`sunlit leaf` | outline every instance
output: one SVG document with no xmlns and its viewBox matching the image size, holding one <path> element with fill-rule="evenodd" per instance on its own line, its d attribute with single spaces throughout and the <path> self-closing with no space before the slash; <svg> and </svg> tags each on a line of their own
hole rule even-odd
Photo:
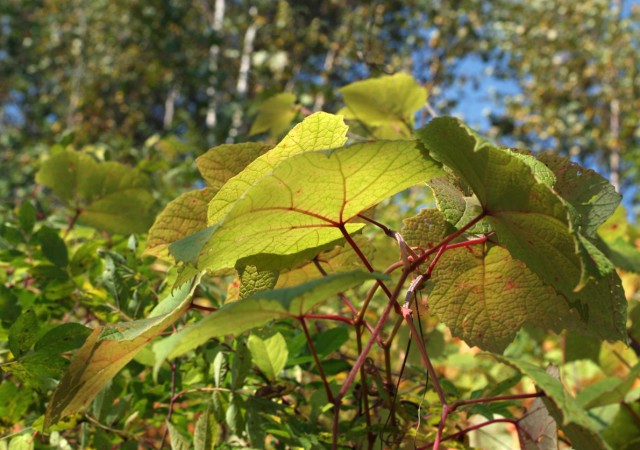
<svg viewBox="0 0 640 450">
<path fill-rule="evenodd" d="M 249 132 L 249 136 L 251 136 L 267 131 L 274 137 L 285 131 L 291 122 L 295 117 L 297 112 L 294 106 L 296 99 L 295 95 L 288 93 L 280 93 L 271 97 L 261 104 L 258 110 L 258 114 Z"/>
<path fill-rule="evenodd" d="M 564 199 L 572 205 L 576 213 L 575 221 L 584 235 L 591 238 L 595 238 L 597 229 L 614 213 L 620 202 L 621 197 L 607 180 L 592 170 L 586 169 L 572 162 L 568 158 L 549 152 L 545 152 L 538 155 L 539 160 L 552 170 L 556 177 L 556 181 L 553 186 L 555 191 L 559 193 Z"/>
<path fill-rule="evenodd" d="M 282 161 L 273 172 L 258 181 L 236 202 L 200 253 L 197 267 L 214 271 L 232 267 L 241 258 L 262 253 L 289 255 L 328 244 L 343 237 L 342 228 L 348 233 L 354 233 L 363 227 L 363 223 L 348 223 L 360 213 L 383 200 L 409 187 L 441 173 L 439 166 L 431 160 L 414 141 L 383 141 L 357 144 L 333 150 L 304 153 Z"/>
<path fill-rule="evenodd" d="M 264 337 L 258 334 L 250 334 L 247 345 L 251 353 L 253 362 L 270 381 L 275 381 L 280 372 L 284 369 L 288 356 L 288 350 L 286 342 L 281 333 L 276 333 L 270 336 Z"/>
<path fill-rule="evenodd" d="M 528 268 L 564 297 L 572 308 L 576 308 L 593 333 L 607 339 L 625 339 L 626 301 L 617 276 L 610 265 L 597 249 L 588 248 L 589 243 L 573 230 L 567 205 L 548 185 L 537 180 L 530 167 L 508 150 L 500 149 L 489 144 L 454 118 L 437 118 L 418 133 L 433 156 L 447 165 L 471 188 L 477 197 L 488 220 L 496 232 L 496 239 L 509 250 L 512 256 L 524 262 Z M 608 266 L 610 273 L 605 275 L 599 272 Z"/>
<path fill-rule="evenodd" d="M 226 304 L 218 310 L 210 314 L 200 321 L 182 330 L 178 333 L 154 344 L 154 351 L 156 355 L 156 369 L 167 358 L 174 358 L 196 348 L 212 338 L 231 334 L 237 335 L 247 330 L 264 325 L 273 319 L 298 317 L 332 296 L 374 277 L 374 275 L 362 272 L 345 272 L 315 280 L 300 286 L 260 292 L 239 301 Z"/>
<path fill-rule="evenodd" d="M 437 209 L 424 209 L 417 215 L 404 219 L 401 233 L 407 244 L 412 247 L 419 247 L 423 249 L 428 249 L 432 248 L 455 230 L 447 221 L 443 213 Z"/>
<path fill-rule="evenodd" d="M 427 286 L 429 290 L 429 309 L 449 327 L 454 335 L 462 338 L 470 345 L 476 345 L 487 350 L 501 353 L 513 339 L 520 328 L 526 323 L 557 331 L 567 327 L 571 321 L 580 322 L 580 316 L 570 312 L 565 300 L 546 285 L 520 261 L 513 259 L 504 248 L 489 244 L 482 244 L 445 252 L 437 265 Z"/>
<path fill-rule="evenodd" d="M 96 328 L 73 358 L 71 364 L 54 393 L 48 405 L 45 421 L 45 428 L 56 423 L 66 416 L 76 413 L 98 394 L 105 384 L 109 381 L 138 353 L 140 349 L 174 322 L 187 309 L 192 294 L 199 280 L 195 279 L 191 285 L 186 284 L 175 290 L 152 311 L 149 318 L 131 322 L 120 323 Z"/>
<path fill-rule="evenodd" d="M 341 147 L 346 141 L 347 128 L 341 117 L 326 113 L 318 112 L 306 118 L 292 129 L 275 147 L 253 161 L 241 172 L 226 183 L 210 203 L 208 214 L 208 223 L 212 225 L 220 221 L 233 206 L 236 201 L 257 181 L 269 173 L 282 161 L 297 154 L 311 151 Z"/>
<path fill-rule="evenodd" d="M 397 127 L 398 135 L 406 133 L 413 127 L 414 119 L 414 113 L 424 106 L 427 99 L 427 93 L 410 74 L 399 73 L 394 75 L 360 81 L 348 85 L 338 90 L 343 95 L 346 106 L 339 113 L 344 114 L 346 119 L 354 119 L 375 127 Z"/>
</svg>

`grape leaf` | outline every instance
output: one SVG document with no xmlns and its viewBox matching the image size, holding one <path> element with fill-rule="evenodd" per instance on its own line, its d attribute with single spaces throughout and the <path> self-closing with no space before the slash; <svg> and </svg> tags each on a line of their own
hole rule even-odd
<svg viewBox="0 0 640 450">
<path fill-rule="evenodd" d="M 363 268 L 363 263 L 349 244 L 337 245 L 317 255 L 317 262 L 327 274 L 331 274 L 341 272 L 353 270 L 357 268 Z M 323 276 L 314 262 L 308 257 L 304 263 L 290 270 L 286 270 L 281 272 L 275 287 L 279 288 L 298 285 Z M 370 262 L 374 256 L 374 248 L 370 241 L 363 234 L 355 234 L 352 238 L 360 250 Z"/>
<path fill-rule="evenodd" d="M 36 176 L 37 182 L 53 190 L 55 194 L 63 200 L 68 207 L 79 212 L 78 221 L 106 232 L 127 234 L 147 231 L 153 219 L 151 208 L 154 200 L 148 186 L 148 178 L 140 172 L 115 162 L 98 162 L 88 154 L 67 150 L 56 153 L 43 163 Z"/>
<path fill-rule="evenodd" d="M 310 151 L 335 148 L 342 146 L 346 141 L 347 128 L 341 117 L 326 113 L 320 112 L 310 115 L 297 125 L 272 149 L 254 160 L 241 172 L 226 183 L 220 190 L 210 203 L 208 211 L 208 224 L 213 225 L 220 221 L 233 206 L 236 201 L 258 180 L 268 174 L 282 161 L 294 155 Z"/>
<path fill-rule="evenodd" d="M 151 340 L 173 323 L 187 309 L 192 294 L 199 281 L 197 276 L 190 285 L 186 284 L 170 293 L 161 303 L 152 310 L 149 318 L 137 321 L 107 325 L 94 330 L 76 354 L 50 400 L 45 417 L 44 425 L 46 429 L 68 415 L 74 414 L 96 396 L 104 386 L 108 382 Z"/>
<path fill-rule="evenodd" d="M 218 310 L 210 314 L 201 320 L 177 333 L 154 344 L 154 351 L 156 355 L 156 372 L 166 358 L 174 358 L 187 352 L 203 344 L 211 338 L 232 334 L 237 335 L 247 330 L 264 325 L 273 319 L 284 318 L 297 318 L 328 298 L 370 279 L 382 277 L 377 275 L 356 271 L 336 274 L 312 281 L 302 285 L 288 288 L 258 292 L 239 301 L 226 304 Z"/>
<path fill-rule="evenodd" d="M 477 217 L 482 213 L 482 207 L 475 195 L 466 195 L 447 178 L 439 178 L 431 180 L 428 184 L 434 195 L 438 209 L 442 212 L 447 221 L 457 229 L 462 228 Z M 492 229 L 485 218 L 468 229 L 467 233 L 489 233 Z"/>
<path fill-rule="evenodd" d="M 252 125 L 248 135 L 251 136 L 267 131 L 273 136 L 277 136 L 284 131 L 295 117 L 297 112 L 295 106 L 296 96 L 290 93 L 281 93 L 273 96 L 260 105 L 256 119 Z"/>
<path fill-rule="evenodd" d="M 460 337 L 468 343 L 495 352 L 502 352 L 513 339 L 520 328 L 526 323 L 557 331 L 562 330 L 569 322 L 580 322 L 579 315 L 571 313 L 565 300 L 546 285 L 520 261 L 512 258 L 508 251 L 499 246 L 488 243 L 446 251 L 436 266 L 428 283 L 430 310 L 450 328 L 453 335 Z"/>
<path fill-rule="evenodd" d="M 339 149 L 304 153 L 287 159 L 279 164 L 271 174 L 254 183 L 234 205 L 201 251 L 198 261 L 198 268 L 216 271 L 232 267 L 241 258 L 262 253 L 288 255 L 327 244 L 343 237 L 342 229 L 349 233 L 354 233 L 363 227 L 363 223 L 347 223 L 360 213 L 383 200 L 409 187 L 441 173 L 440 167 L 424 153 L 421 147 L 410 141 L 383 141 L 357 144 Z"/>
<path fill-rule="evenodd" d="M 343 87 L 338 91 L 343 95 L 346 106 L 338 112 L 346 117 L 344 118 L 358 120 L 370 126 L 387 128 L 386 133 L 390 133 L 388 128 L 393 126 L 402 131 L 396 134 L 409 134 L 414 122 L 414 113 L 424 106 L 427 99 L 427 93 L 410 74 L 400 73 L 394 75 L 359 81 Z"/>
<path fill-rule="evenodd" d="M 418 132 L 431 154 L 449 167 L 468 184 L 477 197 L 488 220 L 496 232 L 496 239 L 507 248 L 513 257 L 522 261 L 545 282 L 566 298 L 569 305 L 579 311 L 584 321 L 589 323 L 590 332 L 606 339 L 625 339 L 626 303 L 619 279 L 612 266 L 601 253 L 575 232 L 573 228 L 566 202 L 546 184 L 538 181 L 532 172 L 531 167 L 508 151 L 490 145 L 456 119 L 450 118 L 438 118 Z"/>
</svg>

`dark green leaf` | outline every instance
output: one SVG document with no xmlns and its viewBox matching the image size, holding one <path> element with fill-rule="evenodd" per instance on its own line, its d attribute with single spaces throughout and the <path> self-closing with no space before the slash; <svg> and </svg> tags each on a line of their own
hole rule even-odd
<svg viewBox="0 0 640 450">
<path fill-rule="evenodd" d="M 17 318 L 9 330 L 9 347 L 15 358 L 19 358 L 29 351 L 29 350 L 36 341 L 39 328 L 38 320 L 34 311 L 32 310 L 27 310 Z"/>
<path fill-rule="evenodd" d="M 58 267 L 65 267 L 68 263 L 68 251 L 65 243 L 56 231 L 48 227 L 43 227 L 38 233 L 38 238 L 42 248 L 43 253 L 48 260 Z"/>
</svg>

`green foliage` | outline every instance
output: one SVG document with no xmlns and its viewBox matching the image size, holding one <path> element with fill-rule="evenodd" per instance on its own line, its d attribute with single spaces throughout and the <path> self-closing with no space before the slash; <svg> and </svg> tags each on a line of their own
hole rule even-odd
<svg viewBox="0 0 640 450">
<path fill-rule="evenodd" d="M 339 115 L 312 113 L 276 143 L 223 144 L 208 151 L 195 161 L 205 187 L 175 195 L 146 234 L 155 179 L 113 161 L 97 161 L 87 153 L 60 149 L 43 162 L 36 179 L 65 203 L 68 221 L 63 231 L 61 216 L 42 217 L 29 200 L 11 212 L 0 228 L 2 340 L 1 368 L 8 382 L 0 386 L 0 426 L 37 431 L 52 442 L 57 435 L 86 446 L 140 445 L 204 449 L 235 446 L 256 448 L 391 447 L 412 446 L 438 449 L 455 439 L 458 448 L 471 448 L 477 417 L 481 427 L 506 421 L 514 425 L 523 449 L 557 447 L 559 429 L 576 448 L 605 449 L 619 445 L 614 428 L 637 440 L 629 426 L 640 362 L 634 353 L 609 343 L 635 337 L 626 327 L 637 325 L 638 307 L 627 302 L 633 275 L 617 272 L 616 264 L 632 269 L 638 256 L 633 225 L 607 221 L 618 216 L 620 197 L 602 177 L 561 157 L 499 147 L 484 139 L 456 118 L 438 117 L 413 135 L 414 113 L 426 103 L 426 91 L 406 74 L 357 82 L 342 89 L 349 129 Z M 292 97 L 284 96 L 267 103 L 256 128 L 277 135 L 290 124 Z M 563 380 L 542 368 L 551 362 L 574 375 L 585 364 L 585 377 Z M 493 358 L 474 358 L 475 346 L 493 353 Z M 378 139 L 363 141 L 355 134 L 367 129 Z M 631 369 L 610 360 L 609 353 L 617 354 Z M 523 411 L 522 400 L 538 397 Z M 574 396 L 576 386 L 589 385 Z M 583 338 L 589 349 L 578 348 Z"/>
</svg>

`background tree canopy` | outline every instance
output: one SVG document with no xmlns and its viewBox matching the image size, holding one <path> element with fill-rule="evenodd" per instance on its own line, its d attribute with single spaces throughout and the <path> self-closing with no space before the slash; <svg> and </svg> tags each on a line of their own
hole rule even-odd
<svg viewBox="0 0 640 450">
<path fill-rule="evenodd" d="M 639 435 L 640 311 L 638 304 L 640 181 L 640 3 L 636 0 L 380 0 L 365 2 L 350 0 L 4 0 L 0 2 L 0 352 L 0 448 L 58 448 L 191 448 L 294 445 L 307 448 L 411 445 L 436 448 L 444 437 L 456 448 L 559 448 L 635 448 Z M 489 286 L 506 273 L 520 303 L 504 303 L 503 290 Z M 515 426 L 492 433 L 470 432 L 477 425 L 502 421 Z M 369 363 L 363 350 L 369 336 L 377 356 Z M 492 359 L 472 358 L 478 350 L 469 344 L 497 354 Z M 321 206 L 314 202 L 320 190 L 328 194 Z M 345 301 L 339 307 L 324 301 L 331 296 Z M 405 296 L 415 315 L 400 309 Z M 562 386 L 553 370 L 548 365 L 561 366 Z M 479 303 L 466 310 L 469 297 Z"/>
</svg>

